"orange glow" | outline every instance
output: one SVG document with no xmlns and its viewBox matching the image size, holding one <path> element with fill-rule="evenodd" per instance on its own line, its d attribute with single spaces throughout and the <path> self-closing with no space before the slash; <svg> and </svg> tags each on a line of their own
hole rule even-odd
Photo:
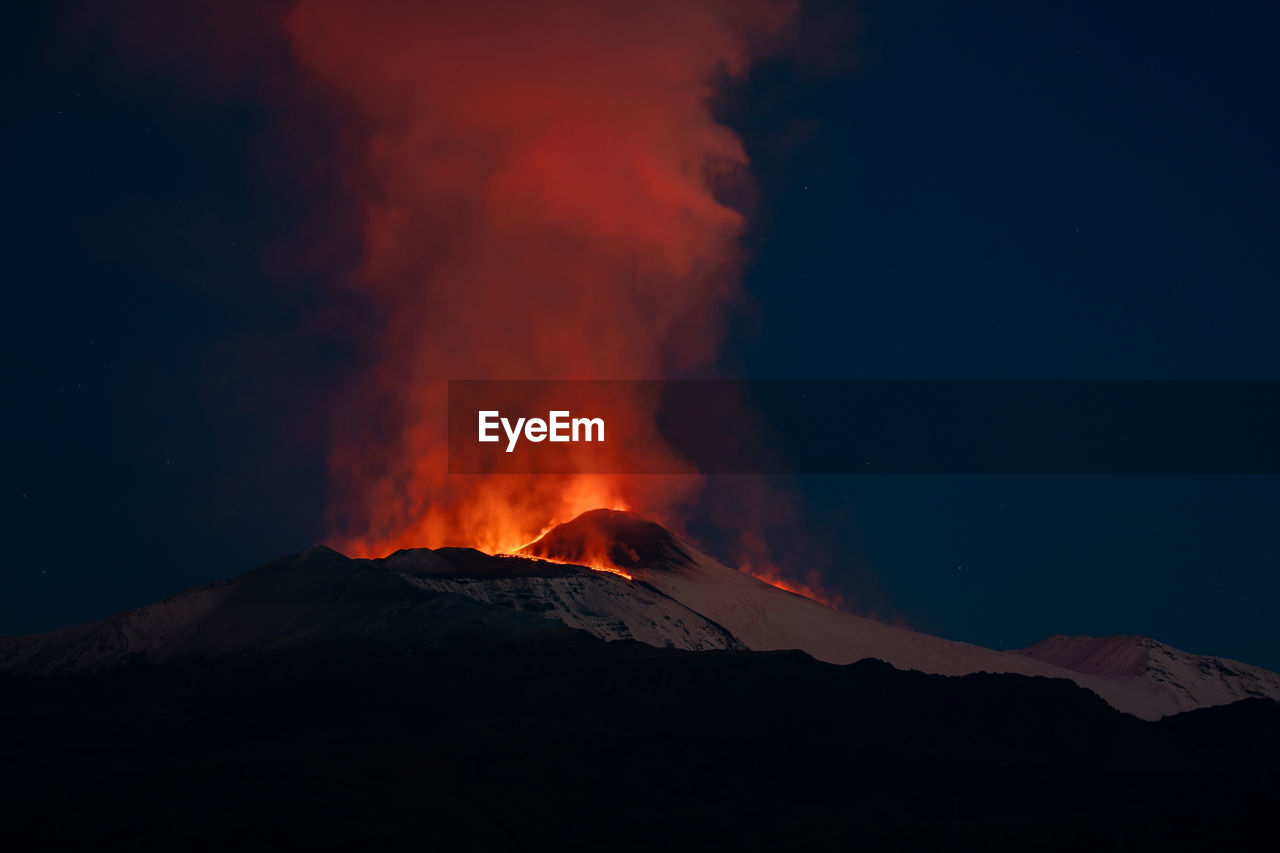
<svg viewBox="0 0 1280 853">
<path fill-rule="evenodd" d="M 601 530 L 591 530 L 589 535 L 562 546 L 550 544 L 542 538 L 554 525 L 550 525 L 532 540 L 518 549 L 518 556 L 559 564 L 582 565 L 597 570 L 617 574 L 629 580 L 634 580 L 634 576 L 628 569 L 618 565 L 610 552 L 615 543 Z"/>
<path fill-rule="evenodd" d="M 811 572 L 805 582 L 799 582 L 783 576 L 776 567 L 769 565 L 753 565 L 748 563 L 738 567 L 740 571 L 779 589 L 809 598 L 834 609 L 844 609 L 846 602 L 842 596 L 825 588 L 816 572 Z"/>
<path fill-rule="evenodd" d="M 574 562 L 543 557 L 534 557 L 524 554 L 514 553 L 516 554 L 501 554 L 496 556 L 517 556 L 536 561 L 565 565 L 581 566 L 592 570 L 614 574 L 620 576 L 629 581 L 635 580 L 633 575 L 609 562 L 604 563 L 582 562 Z"/>
<path fill-rule="evenodd" d="M 633 575 L 615 564 L 608 555 L 607 548 L 600 544 L 595 548 L 573 555 L 572 558 L 555 556 L 543 549 L 538 548 L 538 541 L 555 526 L 571 519 L 562 519 L 547 525 L 531 541 L 500 556 L 516 556 L 527 559 L 563 565 L 581 566 L 594 570 L 618 575 L 629 581 L 634 580 Z M 617 511 L 628 511 L 626 507 L 610 507 Z"/>
<path fill-rule="evenodd" d="M 743 74 L 751 58 L 779 35 L 794 12 L 787 1 L 658 0 L 641 4 L 592 0 L 428 2 L 298 0 L 286 25 L 300 67 L 345 105 L 352 143 L 335 176 L 361 198 L 363 260 L 348 284 L 379 317 L 366 370 L 334 395 L 331 524 L 337 546 L 356 556 L 378 556 L 400 547 L 469 545 L 491 553 L 512 553 L 552 525 L 597 507 L 625 508 L 668 519 L 702 487 L 698 476 L 448 476 L 445 420 L 447 379 L 638 379 L 686 376 L 709 366 L 720 340 L 723 314 L 739 294 L 743 216 L 718 198 L 716 189 L 744 179 L 747 159 L 737 135 L 716 121 L 708 105 L 719 78 Z M 638 449 L 656 462 L 668 460 L 669 450 L 657 443 Z"/>
</svg>

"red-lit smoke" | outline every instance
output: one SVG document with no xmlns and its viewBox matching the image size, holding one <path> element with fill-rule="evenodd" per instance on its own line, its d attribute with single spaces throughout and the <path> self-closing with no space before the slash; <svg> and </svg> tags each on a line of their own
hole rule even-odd
<svg viewBox="0 0 1280 853">
<path fill-rule="evenodd" d="M 360 144 L 338 179 L 360 188 L 363 258 L 349 285 L 373 304 L 382 323 L 369 371 L 336 399 L 332 465 L 339 543 L 355 553 L 378 554 L 402 546 L 471 545 L 493 551 L 513 550 L 553 524 L 595 507 L 628 508 L 661 516 L 698 487 L 698 478 L 599 476 L 450 478 L 446 473 L 446 379 L 662 378 L 689 374 L 708 364 L 717 350 L 725 308 L 738 296 L 743 215 L 719 200 L 715 189 L 742 178 L 747 164 L 740 139 L 714 119 L 708 103 L 718 80 L 745 72 L 753 54 L 785 28 L 793 9 L 777 2 L 697 0 L 415 3 L 392 0 L 300 0 L 286 19 L 287 32 L 299 66 L 342 100 Z"/>
</svg>

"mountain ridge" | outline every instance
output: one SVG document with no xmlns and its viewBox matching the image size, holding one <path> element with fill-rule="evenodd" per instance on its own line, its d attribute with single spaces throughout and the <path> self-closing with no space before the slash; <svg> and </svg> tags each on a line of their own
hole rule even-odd
<svg viewBox="0 0 1280 853">
<path fill-rule="evenodd" d="M 1057 634 L 1025 650 L 999 651 L 916 632 L 841 611 L 724 566 L 654 522 L 631 513 L 597 509 L 553 529 L 516 555 L 490 555 L 470 548 L 404 549 L 379 559 L 351 559 L 323 545 L 270 562 L 244 575 L 210 584 L 100 620 L 47 633 L 0 640 L 0 671 L 37 676 L 79 671 L 98 672 L 137 662 L 162 663 L 186 659 L 293 653 L 325 643 L 380 643 L 390 648 L 436 647 L 469 630 L 482 640 L 485 629 L 500 637 L 524 636 L 556 626 L 583 631 L 604 641 L 634 640 L 653 646 L 694 650 L 800 650 L 822 662 L 842 665 L 873 657 L 900 669 L 950 676 L 987 672 L 1066 679 L 1100 696 L 1116 709 L 1147 720 L 1253 697 L 1280 699 L 1280 675 L 1235 661 L 1187 653 L 1146 637 L 1067 638 Z"/>
</svg>

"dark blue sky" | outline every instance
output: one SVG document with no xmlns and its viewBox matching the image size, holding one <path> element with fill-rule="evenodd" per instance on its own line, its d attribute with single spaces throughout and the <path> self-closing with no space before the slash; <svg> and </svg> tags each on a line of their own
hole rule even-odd
<svg viewBox="0 0 1280 853">
<path fill-rule="evenodd" d="M 852 5 L 850 34 L 833 48 L 845 64 L 765 65 L 723 97 L 717 109 L 744 136 L 759 187 L 750 238 L 749 303 L 735 315 L 722 372 L 755 378 L 1279 378 L 1280 172 L 1280 63 L 1272 51 L 1277 12 L 1190 3 L 962 4 L 879 0 Z M 9 22 L 6 54 L 18 69 L 3 82 L 9 110 L 7 362 L 12 366 L 4 502 L 11 533 L 0 585 L 0 635 L 60 627 L 238 572 L 323 538 L 325 390 L 348 363 L 343 346 L 307 327 L 314 286 L 354 249 L 341 241 L 281 285 L 271 253 L 328 199 L 305 174 L 264 174 L 283 124 L 246 90 L 216 90 L 123 61 L 108 33 L 67 39 L 68 7 L 50 6 Z M 1025 646 L 1050 633 L 1144 633 L 1185 648 L 1280 668 L 1274 609 L 1280 597 L 1280 485 L 1274 477 L 810 477 L 795 484 L 802 526 L 831 585 L 868 607 L 949 637 L 998 646 Z M 332 134 L 335 120 L 300 95 L 291 133 Z M 802 24 L 820 30 L 831 7 L 811 6 Z M 694 519 L 712 546 L 726 531 Z"/>
</svg>

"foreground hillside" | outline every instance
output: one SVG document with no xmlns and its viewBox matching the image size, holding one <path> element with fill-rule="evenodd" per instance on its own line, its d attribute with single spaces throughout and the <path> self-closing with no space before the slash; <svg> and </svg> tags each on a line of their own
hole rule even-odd
<svg viewBox="0 0 1280 853">
<path fill-rule="evenodd" d="M 601 640 L 542 619 L 495 633 L 482 605 L 435 592 L 421 606 L 458 616 L 446 641 L 413 650 L 373 643 L 316 644 L 305 653 L 252 654 L 205 663 L 132 664 L 106 673 L 31 679 L 0 675 L 0 763 L 6 830 L 27 849 L 161 850 L 410 849 L 797 849 L 1026 850 L 1233 849 L 1272 825 L 1271 810 L 1280 795 L 1280 705 L 1257 699 L 1148 723 L 1124 714 L 1068 681 L 1010 675 L 938 676 L 896 670 L 874 660 L 837 667 L 794 652 L 688 651 Z"/>
</svg>

